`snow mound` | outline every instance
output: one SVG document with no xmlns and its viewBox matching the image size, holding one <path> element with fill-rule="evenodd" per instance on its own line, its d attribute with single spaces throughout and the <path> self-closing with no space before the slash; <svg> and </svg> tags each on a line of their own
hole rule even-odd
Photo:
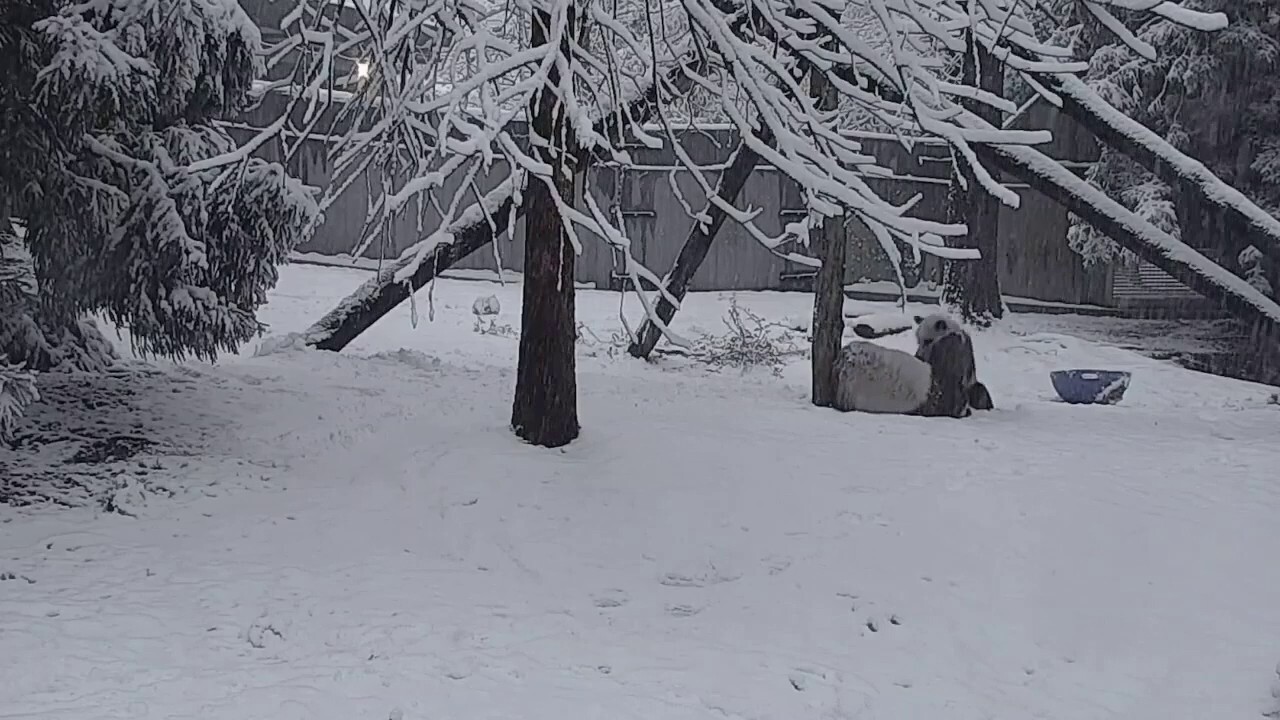
<svg viewBox="0 0 1280 720">
<path fill-rule="evenodd" d="M 892 313 L 875 313 L 846 318 L 846 324 L 853 329 L 854 333 L 863 339 L 872 339 L 908 331 L 914 327 L 914 316 L 901 312 Z"/>
<path fill-rule="evenodd" d="M 418 370 L 430 372 L 439 372 L 442 367 L 441 359 L 418 350 L 401 348 L 395 351 L 374 353 L 368 357 L 372 360 L 376 360 L 403 365 Z"/>
<path fill-rule="evenodd" d="M 472 308 L 472 313 L 479 317 L 497 315 L 500 313 L 501 305 L 498 298 L 494 295 L 478 297 L 473 303 Z"/>
<path fill-rule="evenodd" d="M 306 342 L 307 337 L 305 333 L 292 332 L 282 335 L 270 335 L 263 338 L 253 354 L 258 357 L 264 357 L 277 354 L 308 351 L 312 349 Z"/>
</svg>

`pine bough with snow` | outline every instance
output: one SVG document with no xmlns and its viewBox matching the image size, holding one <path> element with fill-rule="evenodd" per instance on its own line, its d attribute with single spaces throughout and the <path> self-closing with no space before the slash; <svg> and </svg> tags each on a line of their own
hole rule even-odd
<svg viewBox="0 0 1280 720">
<path fill-rule="evenodd" d="M 1124 17 L 1122 26 L 1139 44 L 1159 51 L 1138 54 L 1097 23 L 1068 23 L 1090 60 L 1086 81 L 1111 105 L 1161 136 L 1180 151 L 1203 162 L 1213 173 L 1273 216 L 1280 217 L 1280 15 L 1273 0 L 1201 0 L 1196 7 L 1226 15 L 1230 24 L 1216 33 L 1202 33 L 1166 17 L 1145 23 L 1141 17 Z M 1088 179 L 1154 226 L 1191 245 L 1220 252 L 1223 262 L 1273 298 L 1280 275 L 1280 264 L 1234 234 L 1203 220 L 1211 216 L 1201 210 L 1193 193 L 1180 191 L 1114 148 L 1103 146 L 1101 158 L 1087 173 Z M 1074 218 L 1069 238 L 1073 247 L 1089 262 L 1106 261 L 1134 262 L 1134 257 L 1080 218 Z M 1052 12 L 1067 14 L 1061 0 L 1055 0 Z"/>
<path fill-rule="evenodd" d="M 233 0 L 94 0 L 76 5 L 39 1 L 8 4 L 0 26 L 0 144 L 8 153 L 0 172 L 0 432 L 8 432 L 17 412 L 36 397 L 32 374 L 56 368 L 97 370 L 112 360 L 110 347 L 86 315 L 95 312 L 128 329 L 140 354 L 211 358 L 219 351 L 232 349 L 261 331 L 254 313 L 277 278 L 277 268 L 313 225 L 319 210 L 311 193 L 279 165 L 249 157 L 214 120 L 232 116 L 248 105 L 251 85 L 263 70 L 258 29 Z"/>
</svg>

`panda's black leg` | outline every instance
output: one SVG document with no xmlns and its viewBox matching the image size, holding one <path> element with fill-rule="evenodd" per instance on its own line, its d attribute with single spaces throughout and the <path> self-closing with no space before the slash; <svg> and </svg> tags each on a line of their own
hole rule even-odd
<svg viewBox="0 0 1280 720">
<path fill-rule="evenodd" d="M 980 382 L 976 382 L 969 388 L 968 395 L 968 403 L 973 409 L 982 410 L 990 410 L 994 409 L 994 403 L 987 388 Z"/>
</svg>

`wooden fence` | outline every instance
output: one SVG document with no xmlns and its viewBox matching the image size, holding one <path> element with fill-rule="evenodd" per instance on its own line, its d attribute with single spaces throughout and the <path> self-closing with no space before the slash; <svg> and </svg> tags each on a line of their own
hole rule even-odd
<svg viewBox="0 0 1280 720">
<path fill-rule="evenodd" d="M 1022 201 L 1019 209 L 1002 208 L 1000 219 L 1001 249 L 999 268 L 1005 294 L 1047 301 L 1104 305 L 1111 302 L 1111 272 L 1104 267 L 1087 268 L 1066 243 L 1067 214 L 1060 206 L 1031 189 L 1016 186 Z M 691 174 L 678 169 L 670 150 L 631 149 L 637 165 L 621 173 L 610 167 L 591 167 L 586 173 L 583 192 L 592 192 L 603 208 L 611 206 L 619 181 L 621 208 L 636 258 L 661 276 L 676 258 L 692 223 L 671 185 L 674 181 L 687 203 L 700 210 L 705 200 Z M 762 248 L 741 226 L 727 221 L 691 286 L 693 290 L 775 290 L 805 287 L 808 268 L 784 260 Z M 864 149 L 893 171 L 893 177 L 871 181 L 874 187 L 891 199 L 904 200 L 918 193 L 922 198 L 915 211 L 921 217 L 942 220 L 951 165 L 944 145 L 918 140 L 910 151 L 890 137 L 860 134 Z M 739 205 L 763 209 L 756 221 L 765 232 L 775 233 L 804 213 L 798 186 L 772 167 L 762 166 L 752 175 L 739 198 Z M 354 250 L 366 213 L 369 182 L 355 182 L 330 206 L 323 225 L 301 252 L 349 256 Z M 1031 108 L 1019 126 L 1052 128 L 1055 140 L 1045 150 L 1052 156 L 1083 167 L 1097 155 L 1089 134 L 1043 102 Z M 866 228 L 855 221 L 851 231 L 847 281 L 892 279 L 888 262 Z M 617 259 L 612 248 L 599 238 L 586 237 L 577 265 L 577 281 L 607 288 L 616 281 Z M 331 141 L 325 136 L 308 137 L 289 168 L 308 184 L 325 187 L 332 176 Z M 709 127 L 682 138 L 686 151 L 700 163 L 724 163 L 735 145 L 734 135 L 726 129 Z M 382 242 L 370 246 L 363 256 L 394 258 L 418 239 L 417 220 L 406 216 Z M 518 223 L 513 238 L 504 234 L 495 245 L 504 269 L 522 270 L 524 223 Z M 275 98 L 232 125 L 243 138 L 283 111 L 283 98 Z M 457 268 L 496 270 L 495 253 L 486 248 L 461 261 Z M 506 170 L 500 167 L 479 182 L 482 190 L 494 187 Z M 923 273 L 936 276 L 940 261 L 928 259 Z M 269 143 L 260 154 L 278 159 L 279 147 Z M 427 231 L 439 217 L 430 211 L 425 215 Z"/>
</svg>

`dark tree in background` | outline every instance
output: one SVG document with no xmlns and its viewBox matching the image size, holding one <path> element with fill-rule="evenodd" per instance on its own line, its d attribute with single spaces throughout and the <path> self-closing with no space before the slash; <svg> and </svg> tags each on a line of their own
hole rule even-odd
<svg viewBox="0 0 1280 720">
<path fill-rule="evenodd" d="M 551 189 L 542 178 L 530 177 L 524 194 L 526 231 L 522 316 L 516 385 L 511 424 L 517 435 L 532 444 L 548 447 L 564 446 L 577 437 L 580 430 L 577 412 L 575 294 L 574 275 L 576 253 L 568 237 Z M 546 85 L 535 95 L 529 113 L 532 118 L 531 133 L 537 157 L 552 168 L 552 180 L 561 198 L 572 198 L 576 156 L 563 105 L 552 88 L 560 83 L 560 73 L 554 66 L 548 73 Z M 547 11 L 536 7 L 532 15 L 531 44 L 535 48 L 546 44 L 551 17 Z M 566 64 L 571 56 L 570 33 L 566 32 L 560 50 Z M 575 28 L 572 6 L 568 14 L 568 27 Z"/>
<path fill-rule="evenodd" d="M 999 278 L 999 223 L 1000 201 L 981 187 L 968 164 L 958 157 L 953 164 L 960 170 L 960 178 L 953 177 L 947 200 L 947 218 L 949 222 L 964 223 L 967 227 L 967 234 L 952 241 L 956 246 L 978 249 L 982 256 L 978 260 L 950 261 L 944 265 L 942 299 L 944 304 L 955 308 L 966 322 L 985 327 L 1003 316 L 1003 307 Z M 977 86 L 996 95 L 1004 95 L 1004 67 L 968 32 L 966 36 L 966 51 L 963 55 L 961 83 L 970 87 Z M 1001 123 L 1000 111 L 986 104 L 963 98 L 961 105 L 998 128 Z"/>
<path fill-rule="evenodd" d="M 176 3 L 136 0 L 75 4 L 0 1 L 0 234 L 0 434 L 8 430 L 20 407 L 30 401 L 33 373 L 66 366 L 96 371 L 112 361 L 112 347 L 84 317 L 94 312 L 127 329 L 136 350 L 145 355 L 212 359 L 219 351 L 232 350 L 261 331 L 255 312 L 277 280 L 277 268 L 313 226 L 318 212 L 311 192 L 278 165 L 249 157 L 214 120 L 236 116 L 249 104 L 252 84 L 264 72 L 258 29 L 234 0 L 188 0 Z"/>
</svg>

